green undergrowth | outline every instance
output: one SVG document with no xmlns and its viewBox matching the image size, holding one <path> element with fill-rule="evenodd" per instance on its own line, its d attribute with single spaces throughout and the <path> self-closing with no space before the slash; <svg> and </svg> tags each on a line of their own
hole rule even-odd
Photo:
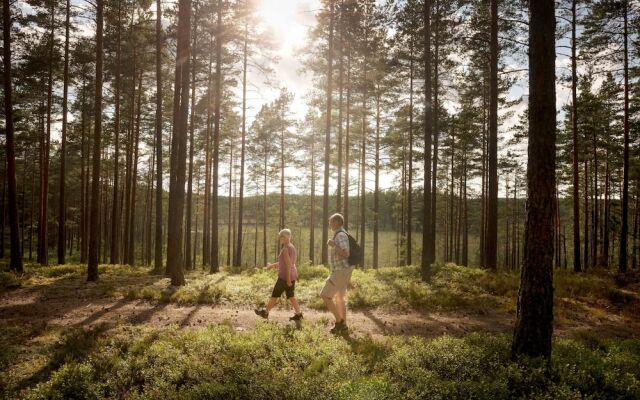
<svg viewBox="0 0 640 400">
<path fill-rule="evenodd" d="M 143 300 L 184 305 L 215 304 L 245 307 L 262 303 L 268 298 L 277 276 L 276 271 L 266 271 L 260 268 L 251 268 L 241 270 L 223 267 L 221 272 L 213 274 L 200 270 L 186 272 L 186 285 L 179 287 L 172 287 L 168 278 L 161 274 L 153 274 L 149 268 L 123 265 L 103 265 L 99 266 L 100 282 L 88 285 L 84 281 L 86 270 L 84 265 L 71 265 L 44 267 L 28 264 L 24 275 L 18 276 L 10 272 L 0 272 L 0 291 L 9 291 L 19 287 L 41 288 L 52 297 L 58 297 L 70 292 L 86 297 L 120 297 L 131 300 Z M 434 264 L 430 282 L 421 282 L 419 268 L 414 266 L 367 269 L 356 269 L 353 274 L 349 296 L 349 304 L 352 309 L 364 309 L 377 308 L 391 310 L 427 312 L 432 311 L 461 311 L 479 314 L 495 311 L 515 311 L 519 279 L 518 272 L 492 272 L 478 268 L 457 266 L 453 264 Z M 555 270 L 554 283 L 557 311 L 563 316 L 599 310 L 623 310 L 632 314 L 640 311 L 640 274 L 635 272 L 622 276 L 603 269 L 579 274 L 564 270 Z M 296 296 L 306 308 L 324 309 L 319 293 L 329 272 L 325 266 L 300 265 L 298 269 L 299 277 L 296 287 Z"/>
<path fill-rule="evenodd" d="M 101 330 L 63 329 L 58 332 L 43 331 L 39 334 L 54 336 L 55 340 L 41 343 L 42 367 L 15 383 L 4 375 L 21 365 L 3 365 L 3 385 L 5 397 L 32 399 L 290 399 L 489 399 L 633 399 L 640 398 L 640 340 L 613 341 L 600 339 L 591 334 L 554 342 L 553 356 L 549 365 L 541 360 L 523 359 L 516 362 L 510 359 L 510 338 L 501 335 L 473 334 L 460 338 L 444 336 L 429 340 L 415 337 L 388 337 L 380 341 L 369 338 L 342 338 L 329 335 L 322 324 L 304 324 L 301 329 L 269 323 L 259 323 L 253 331 L 237 332 L 225 324 L 195 329 L 118 326 L 108 331 Z"/>
</svg>

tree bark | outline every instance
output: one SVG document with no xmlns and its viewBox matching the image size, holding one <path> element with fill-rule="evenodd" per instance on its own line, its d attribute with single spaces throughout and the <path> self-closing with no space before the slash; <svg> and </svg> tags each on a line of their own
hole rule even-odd
<svg viewBox="0 0 640 400">
<path fill-rule="evenodd" d="M 424 21 L 424 94 L 425 98 L 424 121 L 424 181 L 423 206 L 424 210 L 423 221 L 423 243 L 421 266 L 421 276 L 423 281 L 429 281 L 431 273 L 431 264 L 434 258 L 433 250 L 429 236 L 429 232 L 431 225 L 432 216 L 431 211 L 431 188 L 429 184 L 431 182 L 432 142 L 433 120 L 432 88 L 431 42 L 431 0 L 425 0 L 423 9 Z"/>
<path fill-rule="evenodd" d="M 379 194 L 380 168 L 380 96 L 381 98 L 379 84 L 378 86 L 376 96 L 376 127 L 375 150 L 375 170 L 374 203 L 373 240 L 373 268 L 377 269 L 379 266 Z"/>
<path fill-rule="evenodd" d="M 212 220 L 211 229 L 211 238 L 210 273 L 217 273 L 219 270 L 219 244 L 218 213 L 218 191 L 219 169 L 219 155 L 220 135 L 221 113 L 222 77 L 222 38 L 223 34 L 222 29 L 222 0 L 218 0 L 216 35 L 216 73 L 215 100 L 214 109 L 215 113 L 214 124 L 214 132 L 213 157 L 212 161 L 213 165 L 212 188 L 213 190 L 211 202 L 211 216 Z"/>
<path fill-rule="evenodd" d="M 498 0 L 491 0 L 490 5 L 491 28 L 490 29 L 490 94 L 489 115 L 488 156 L 488 201 L 487 236 L 485 240 L 486 251 L 485 252 L 485 267 L 494 271 L 497 267 L 497 233 L 498 217 L 497 212 L 498 190 L 497 158 L 498 130 L 498 70 Z"/>
<path fill-rule="evenodd" d="M 69 69 L 69 40 L 70 18 L 70 2 L 67 0 L 66 5 L 65 36 L 64 58 L 63 81 L 62 127 L 61 137 L 59 191 L 59 207 L 58 230 L 58 241 L 57 252 L 58 264 L 65 264 L 66 220 L 66 199 L 65 195 L 66 161 L 67 127 L 68 91 Z"/>
<path fill-rule="evenodd" d="M 577 59 L 576 50 L 577 46 L 576 25 L 577 21 L 576 12 L 577 0 L 572 0 L 572 21 L 571 25 L 572 33 L 571 53 L 572 71 L 572 105 L 571 109 L 572 113 L 572 139 L 573 151 L 572 162 L 573 184 L 573 197 L 572 201 L 573 207 L 573 235 L 574 257 L 574 272 L 582 272 L 581 256 L 580 229 L 579 185 L 579 168 L 578 164 L 579 154 L 578 129 L 577 85 Z"/>
<path fill-rule="evenodd" d="M 529 86 L 529 127 L 527 176 L 528 194 L 527 217 L 525 232 L 524 255 L 518 299 L 517 316 L 512 347 L 512 357 L 521 355 L 550 357 L 553 326 L 553 246 L 554 240 L 553 221 L 556 204 L 555 193 L 556 139 L 555 52 L 555 20 L 553 0 L 530 1 L 529 62 L 530 79 Z"/>
<path fill-rule="evenodd" d="M 44 137 L 41 141 L 42 150 L 41 155 L 40 199 L 39 229 L 38 248 L 38 262 L 42 265 L 48 265 L 48 202 L 49 180 L 50 141 L 52 121 L 53 93 L 53 70 L 54 66 L 53 57 L 55 38 L 55 1 L 52 0 L 50 14 L 51 14 L 50 29 L 49 64 L 48 68 L 46 132 Z"/>
<path fill-rule="evenodd" d="M 413 241 L 412 237 L 413 225 L 413 178 L 414 166 L 413 168 L 414 150 L 413 115 L 414 113 L 413 105 L 414 85 L 414 47 L 413 36 L 410 40 L 410 82 L 409 105 L 409 144 L 408 181 L 406 231 L 407 240 L 406 247 L 406 262 L 408 265 L 412 265 L 412 247 Z"/>
<path fill-rule="evenodd" d="M 180 0 L 178 7 L 178 37 L 175 74 L 174 125 L 171 152 L 171 173 L 169 199 L 168 241 L 171 245 L 167 249 L 167 269 L 171 277 L 171 285 L 180 286 L 184 284 L 183 233 L 183 225 L 185 194 L 186 146 L 187 142 L 187 123 L 189 103 L 190 49 L 190 28 L 191 0 Z"/>
<path fill-rule="evenodd" d="M 158 273 L 162 271 L 163 261 L 163 167 L 162 146 L 163 148 L 162 136 L 162 95 L 162 47 L 163 43 L 162 38 L 162 7 L 161 0 L 157 0 L 156 5 L 156 24 L 155 28 L 156 40 L 156 52 L 155 56 L 156 66 L 156 107 L 155 124 L 156 148 L 156 186 L 155 201 L 156 205 L 155 212 L 155 230 L 154 271 Z"/>
<path fill-rule="evenodd" d="M 242 118 L 240 168 L 240 177 L 238 203 L 238 219 L 236 245 L 235 255 L 233 265 L 239 267 L 242 263 L 242 239 L 244 211 L 244 185 L 245 163 L 246 139 L 246 115 L 247 69 L 248 53 L 247 49 L 248 39 L 248 24 L 245 20 L 244 29 L 243 56 L 242 98 Z"/>
<path fill-rule="evenodd" d="M 17 190 L 16 173 L 15 150 L 15 139 L 13 121 L 13 113 L 11 71 L 11 13 L 9 0 L 3 0 L 3 68 L 5 126 L 6 126 L 5 135 L 6 140 L 5 147 L 7 163 L 8 203 L 9 224 L 10 232 L 10 268 L 17 273 L 22 273 L 23 269 L 19 231 L 17 207 Z"/>
<path fill-rule="evenodd" d="M 325 142 L 324 160 L 323 201 L 322 242 L 322 263 L 326 265 L 328 262 L 328 250 L 327 246 L 328 236 L 328 231 L 325 225 L 329 218 L 329 181 L 331 134 L 332 93 L 333 63 L 333 47 L 334 25 L 334 0 L 329 0 L 329 24 L 327 62 L 328 62 L 327 71 L 326 105 Z"/>
<path fill-rule="evenodd" d="M 191 66 L 191 108 L 189 126 L 189 163 L 187 183 L 186 216 L 185 239 L 185 268 L 190 269 L 192 264 L 191 241 L 192 219 L 192 203 L 193 181 L 194 138 L 195 122 L 195 99 L 196 77 L 197 32 L 198 20 L 198 3 L 195 3 L 194 8 L 193 39 L 193 46 Z"/>
<path fill-rule="evenodd" d="M 624 48 L 624 120 L 624 139 L 623 162 L 622 198 L 621 205 L 621 224 L 618 268 L 619 272 L 624 273 L 627 271 L 627 266 L 628 220 L 629 198 L 629 151 L 630 141 L 629 132 L 630 128 L 629 119 L 629 73 L 628 50 L 628 1 L 623 1 L 624 7 L 624 32 L 623 36 Z"/>
<path fill-rule="evenodd" d="M 98 281 L 98 267 L 100 223 L 100 178 L 101 156 L 102 122 L 102 102 L 103 72 L 103 0 L 97 0 L 96 29 L 96 66 L 95 89 L 95 105 L 92 170 L 90 219 L 89 226 L 94 229 L 89 229 L 88 268 L 87 281 Z"/>
<path fill-rule="evenodd" d="M 119 244 L 118 235 L 120 223 L 120 209 L 118 199 L 119 177 L 119 156 L 120 116 L 120 101 L 121 79 L 120 75 L 121 59 L 121 2 L 118 0 L 118 23 L 116 37 L 116 47 L 115 84 L 114 127 L 114 136 L 115 140 L 114 147 L 114 170 L 113 193 L 112 205 L 111 232 L 110 264 L 117 264 L 119 260 Z"/>
</svg>

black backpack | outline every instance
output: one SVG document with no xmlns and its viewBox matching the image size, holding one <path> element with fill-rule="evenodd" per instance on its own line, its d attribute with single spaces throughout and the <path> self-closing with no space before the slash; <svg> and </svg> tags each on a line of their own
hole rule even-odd
<svg viewBox="0 0 640 400">
<path fill-rule="evenodd" d="M 362 262 L 362 252 L 361 248 L 357 242 L 346 230 L 341 230 L 347 235 L 349 242 L 349 251 L 348 262 L 350 266 L 361 266 Z M 337 235 L 340 231 L 339 231 L 334 234 L 334 240 Z"/>
</svg>

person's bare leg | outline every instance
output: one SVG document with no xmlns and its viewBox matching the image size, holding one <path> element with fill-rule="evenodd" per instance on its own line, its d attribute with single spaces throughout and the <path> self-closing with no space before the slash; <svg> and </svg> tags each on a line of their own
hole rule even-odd
<svg viewBox="0 0 640 400">
<path fill-rule="evenodd" d="M 336 302 L 335 300 L 336 308 L 337 310 L 340 315 L 340 320 L 347 322 L 346 321 L 346 302 L 344 298 L 344 294 L 338 293 L 336 296 Z"/>
<path fill-rule="evenodd" d="M 272 297 L 271 297 L 268 303 L 265 308 L 267 312 L 271 312 L 269 311 L 274 307 L 278 300 L 278 298 Z"/>
<path fill-rule="evenodd" d="M 340 316 L 338 312 L 338 310 L 336 306 L 331 298 L 323 297 L 323 299 L 327 308 L 334 316 L 337 322 L 341 321 Z"/>
<path fill-rule="evenodd" d="M 294 309 L 296 313 L 296 314 L 300 314 L 300 308 L 299 303 L 298 303 L 296 298 L 294 297 L 290 297 L 289 300 Z"/>
</svg>

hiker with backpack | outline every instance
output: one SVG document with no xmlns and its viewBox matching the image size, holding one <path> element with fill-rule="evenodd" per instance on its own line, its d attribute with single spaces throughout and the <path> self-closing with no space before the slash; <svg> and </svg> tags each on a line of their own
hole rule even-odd
<svg viewBox="0 0 640 400">
<path fill-rule="evenodd" d="M 329 225 L 334 234 L 334 238 L 329 240 L 327 244 L 330 248 L 329 261 L 330 273 L 320 294 L 327 308 L 335 316 L 335 324 L 330 333 L 338 334 L 347 332 L 348 330 L 346 323 L 346 294 L 352 273 L 354 265 L 359 264 L 360 256 L 360 249 L 355 241 L 344 228 L 344 217 L 340 214 L 336 213 L 329 218 Z"/>
</svg>

